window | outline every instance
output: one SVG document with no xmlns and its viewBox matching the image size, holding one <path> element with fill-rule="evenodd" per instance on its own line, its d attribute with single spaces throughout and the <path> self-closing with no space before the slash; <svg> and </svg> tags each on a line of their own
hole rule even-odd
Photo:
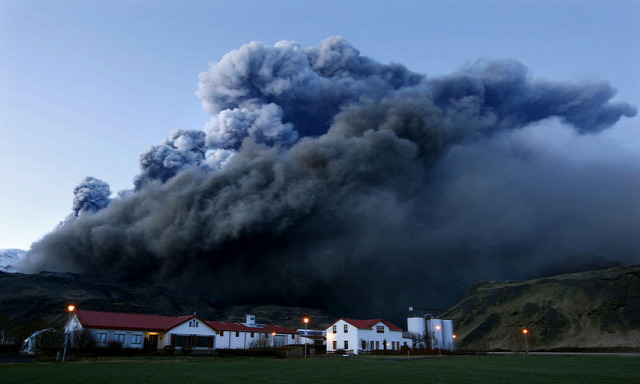
<svg viewBox="0 0 640 384">
<path fill-rule="evenodd" d="M 374 341 L 372 339 L 370 342 L 370 349 L 373 350 L 375 349 L 374 345 Z"/>
<path fill-rule="evenodd" d="M 205 348 L 209 346 L 209 338 L 206 336 L 196 336 L 195 339 L 195 347 L 205 347 Z"/>
<path fill-rule="evenodd" d="M 379 333 L 384 333 L 385 329 L 384 331 L 384 326 L 376 326 L 376 332 Z"/>
<path fill-rule="evenodd" d="M 344 324 L 344 333 L 348 333 L 348 324 Z"/>
<path fill-rule="evenodd" d="M 137 334 L 132 336 L 132 344 L 141 344 L 142 342 L 142 335 Z"/>
<path fill-rule="evenodd" d="M 175 346 L 178 347 L 182 347 L 189 346 L 190 344 L 190 336 L 186 335 L 176 335 L 175 340 Z"/>
<path fill-rule="evenodd" d="M 379 341 L 375 341 L 375 349 L 378 350 L 379 348 Z"/>
<path fill-rule="evenodd" d="M 254 332 L 251 332 L 250 335 L 251 338 L 255 337 L 254 336 Z"/>
<path fill-rule="evenodd" d="M 237 338 L 241 335 L 239 333 L 241 332 L 237 331 L 236 332 L 236 338 Z"/>
<path fill-rule="evenodd" d="M 347 350 L 348 350 L 349 346 L 348 344 L 348 340 L 345 340 L 344 343 L 344 349 Z"/>
<path fill-rule="evenodd" d="M 333 325 L 332 330 L 334 334 L 337 333 L 337 325 Z"/>
<path fill-rule="evenodd" d="M 337 348 L 337 342 L 335 339 L 332 344 L 333 344 L 333 349 L 336 350 Z"/>
<path fill-rule="evenodd" d="M 124 344 L 125 335 L 123 334 L 116 334 L 114 340 L 119 343 Z"/>
<path fill-rule="evenodd" d="M 407 342 L 405 341 L 404 343 L 404 347 L 407 348 L 408 346 Z"/>
<path fill-rule="evenodd" d="M 199 323 L 197 320 L 191 320 L 189 323 L 189 327 L 198 327 Z"/>
<path fill-rule="evenodd" d="M 107 337 L 107 333 L 98 333 L 98 342 L 101 343 L 106 343 Z"/>
<path fill-rule="evenodd" d="M 361 343 L 361 348 L 362 350 L 366 350 L 366 346 L 367 344 L 365 340 L 362 340 Z"/>
<path fill-rule="evenodd" d="M 291 334 L 291 339 L 294 340 L 295 339 L 295 335 L 293 334 Z"/>
<path fill-rule="evenodd" d="M 223 336 L 224 335 L 224 331 L 221 330 L 220 332 L 220 336 Z"/>
</svg>

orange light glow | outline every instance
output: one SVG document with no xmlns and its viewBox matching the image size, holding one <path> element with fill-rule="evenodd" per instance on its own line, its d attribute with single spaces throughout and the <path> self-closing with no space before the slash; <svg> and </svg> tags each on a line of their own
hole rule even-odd
<svg viewBox="0 0 640 384">
<path fill-rule="evenodd" d="M 453 339 L 456 339 L 457 337 L 458 336 L 454 334 L 453 336 L 452 334 Z"/>
<path fill-rule="evenodd" d="M 528 331 L 526 328 L 522 330 L 522 333 L 526 335 L 528 332 Z"/>
<path fill-rule="evenodd" d="M 304 319 L 303 317 L 303 321 L 305 324 L 309 323 L 309 319 L 310 318 L 306 317 Z"/>
<path fill-rule="evenodd" d="M 441 326 L 440 325 L 436 325 L 436 330 L 440 330 L 441 328 Z"/>
<path fill-rule="evenodd" d="M 75 310 L 75 306 L 73 305 L 68 305 L 67 310 L 68 308 L 68 312 L 73 312 Z"/>
</svg>

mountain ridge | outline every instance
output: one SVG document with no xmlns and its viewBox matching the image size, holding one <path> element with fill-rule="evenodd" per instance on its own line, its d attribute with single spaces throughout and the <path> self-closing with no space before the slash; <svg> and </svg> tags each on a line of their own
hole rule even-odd
<svg viewBox="0 0 640 384">
<path fill-rule="evenodd" d="M 640 264 L 600 270 L 574 273 L 522 281 L 486 281 L 473 284 L 442 317 L 453 318 L 460 348 L 484 350 L 524 350 L 524 340 L 522 329 L 526 327 L 529 331 L 527 341 L 532 349 L 546 350 L 578 348 L 640 348 Z"/>
</svg>

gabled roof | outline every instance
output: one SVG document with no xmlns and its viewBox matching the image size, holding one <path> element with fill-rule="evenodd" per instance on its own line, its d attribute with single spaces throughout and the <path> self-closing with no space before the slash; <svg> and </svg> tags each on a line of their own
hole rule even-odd
<svg viewBox="0 0 640 384">
<path fill-rule="evenodd" d="M 247 332 L 266 333 L 289 334 L 296 334 L 298 331 L 277 325 L 266 325 L 263 327 L 251 327 L 241 323 L 224 322 L 216 321 L 208 321 L 207 324 L 215 330 L 218 331 L 234 331 Z"/>
<path fill-rule="evenodd" d="M 182 316 L 168 316 L 107 312 L 83 310 L 76 310 L 74 314 L 84 328 L 105 329 L 132 330 L 137 330 L 151 332 L 166 332 L 179 325 L 194 318 L 199 320 L 206 325 L 216 331 L 233 331 L 286 334 L 297 334 L 296 330 L 276 325 L 266 325 L 263 327 L 250 327 L 241 323 L 237 323 L 214 321 L 206 321 L 196 315 Z"/>
<path fill-rule="evenodd" d="M 254 331 L 253 328 L 250 328 L 241 323 L 237 323 L 217 321 L 207 321 L 207 324 L 215 330 L 218 331 L 235 331 L 250 332 Z"/>
<path fill-rule="evenodd" d="M 340 318 L 326 329 L 330 328 L 339 321 L 342 320 L 359 329 L 372 329 L 376 324 L 383 323 L 388 326 L 391 331 L 402 331 L 401 328 L 389 322 L 382 319 L 371 319 L 361 320 L 345 318 Z"/>
<path fill-rule="evenodd" d="M 152 332 L 165 332 L 191 319 L 195 318 L 205 323 L 207 322 L 195 315 L 183 316 L 176 317 L 170 316 L 106 312 L 83 310 L 77 310 L 74 312 L 83 328 L 113 329 L 130 330 L 142 330 Z"/>
<path fill-rule="evenodd" d="M 297 332 L 296 330 L 277 325 L 266 325 L 265 327 L 270 333 L 283 334 L 296 334 Z"/>
</svg>

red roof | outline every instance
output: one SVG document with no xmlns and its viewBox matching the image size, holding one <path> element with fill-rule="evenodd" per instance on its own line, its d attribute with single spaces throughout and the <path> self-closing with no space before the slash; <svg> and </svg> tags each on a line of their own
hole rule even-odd
<svg viewBox="0 0 640 384">
<path fill-rule="evenodd" d="M 84 328 L 110 329 L 133 330 L 142 330 L 150 332 L 165 332 L 191 319 L 195 318 L 206 324 L 216 331 L 232 331 L 253 332 L 287 334 L 297 334 L 296 330 L 276 325 L 266 325 L 263 327 L 250 327 L 240 323 L 236 323 L 215 321 L 206 321 L 195 315 L 183 316 L 178 317 L 142 314 L 118 313 L 83 310 L 76 310 L 75 314 Z"/>
<path fill-rule="evenodd" d="M 246 325 L 241 323 L 237 323 L 214 321 L 208 321 L 207 324 L 217 331 L 234 331 L 249 332 L 266 333 L 289 334 L 296 334 L 298 331 L 277 325 L 266 325 L 263 327 L 250 327 Z"/>
<path fill-rule="evenodd" d="M 254 330 L 248 327 L 243 324 L 239 323 L 226 322 L 216 321 L 208 321 L 207 324 L 211 327 L 217 331 L 235 331 L 250 332 Z"/>
<path fill-rule="evenodd" d="M 141 330 L 153 332 L 164 332 L 193 318 L 197 318 L 202 321 L 206 322 L 195 315 L 174 317 L 175 316 L 167 316 L 106 312 L 83 310 L 76 310 L 75 314 L 83 327 L 88 328 L 135 330 Z"/>
<path fill-rule="evenodd" d="M 360 320 L 344 318 L 341 318 L 334 322 L 331 326 L 341 320 L 342 320 L 350 324 L 359 329 L 371 329 L 377 324 L 381 322 L 388 326 L 391 331 L 402 331 L 401 328 L 389 322 L 382 319 L 372 319 Z"/>
<path fill-rule="evenodd" d="M 277 325 L 266 325 L 266 330 L 267 328 L 270 333 L 283 334 L 296 334 L 297 332 L 296 330 Z"/>
</svg>

